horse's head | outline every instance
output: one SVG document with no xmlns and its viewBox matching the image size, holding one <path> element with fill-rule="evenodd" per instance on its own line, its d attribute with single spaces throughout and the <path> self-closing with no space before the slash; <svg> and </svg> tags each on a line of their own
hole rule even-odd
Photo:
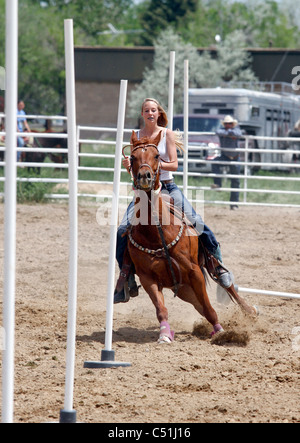
<svg viewBox="0 0 300 443">
<path fill-rule="evenodd" d="M 155 139 L 150 139 L 146 137 L 139 140 L 133 131 L 132 138 L 133 145 L 130 158 L 131 164 L 131 168 L 136 188 L 148 192 L 152 190 L 156 190 L 159 186 L 160 155 L 157 147 L 160 141 L 161 135 L 161 131 Z"/>
</svg>

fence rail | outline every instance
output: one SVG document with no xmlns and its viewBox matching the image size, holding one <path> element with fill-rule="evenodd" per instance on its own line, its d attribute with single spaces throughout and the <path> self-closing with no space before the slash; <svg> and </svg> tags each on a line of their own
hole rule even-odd
<svg viewBox="0 0 300 443">
<path fill-rule="evenodd" d="M 225 185 L 214 192 L 206 183 L 197 186 L 188 184 L 186 190 L 200 190 L 205 194 L 210 193 L 209 197 L 201 200 L 191 199 L 193 203 L 197 202 L 221 205 L 229 205 L 231 201 L 224 201 L 218 197 L 223 193 L 238 191 L 244 196 L 239 204 L 244 205 L 265 206 L 300 207 L 300 202 L 296 204 L 290 203 L 263 202 L 249 201 L 248 194 L 259 195 L 289 196 L 297 198 L 300 194 L 298 190 L 255 188 L 250 186 L 250 181 L 259 180 L 263 183 L 281 182 L 287 184 L 300 182 L 300 177 L 289 175 L 291 170 L 295 171 L 300 174 L 300 163 L 285 163 L 278 160 L 282 156 L 300 156 L 300 150 L 287 147 L 287 149 L 256 148 L 250 147 L 250 141 L 255 140 L 287 142 L 293 144 L 300 143 L 300 138 L 278 137 L 244 136 L 245 147 L 235 150 L 243 155 L 243 161 L 221 161 L 217 159 L 213 161 L 202 158 L 190 158 L 190 154 L 200 153 L 208 150 L 207 146 L 189 145 L 188 150 L 187 163 L 199 165 L 199 170 L 203 167 L 209 167 L 213 164 L 218 164 L 224 167 L 225 172 L 220 174 L 205 171 L 193 172 L 188 172 L 188 179 L 192 176 L 195 180 L 220 178 L 230 180 L 238 176 L 226 172 L 226 168 L 232 165 L 239 165 L 244 169 L 238 177 L 243 182 L 241 188 L 231 188 Z M 116 128 L 85 126 L 78 126 L 77 130 L 78 164 L 78 172 L 84 172 L 99 173 L 99 179 L 79 179 L 79 184 L 94 184 L 105 185 L 113 183 L 114 167 L 86 165 L 84 160 L 111 160 L 115 158 L 114 151 Z M 49 170 L 59 168 L 63 170 L 68 170 L 68 163 L 60 164 L 47 162 L 43 163 L 33 162 L 18 162 L 16 167 L 29 168 L 44 168 Z M 68 182 L 67 178 L 40 177 L 17 177 L 18 182 L 49 183 L 63 184 Z M 69 149 L 40 147 L 25 147 L 16 149 L 20 152 L 41 152 L 47 154 L 67 154 Z M 56 138 L 67 139 L 67 133 L 18 133 L 17 136 L 28 137 L 36 137 L 49 139 Z M 267 168 L 271 170 L 278 169 L 286 172 L 285 176 L 277 172 L 272 172 L 272 175 L 253 175 L 253 168 Z M 278 156 L 276 161 L 254 161 L 250 159 L 251 154 L 263 155 L 268 154 Z M 66 120 L 65 116 L 44 116 L 32 115 L 25 118 L 39 119 Z M 79 193 L 79 197 L 99 198 L 102 194 Z M 98 134 L 97 139 L 92 139 L 88 137 L 81 138 L 81 132 Z M 80 146 L 93 146 L 96 152 L 82 152 Z M 68 198 L 68 193 L 63 194 L 49 194 L 48 198 Z M 104 173 L 112 173 L 111 181 L 100 177 Z M 211 135 L 213 133 L 193 132 L 189 135 Z M 184 176 L 184 172 L 179 171 L 174 174 L 175 178 Z M 107 150 L 111 149 L 111 153 L 99 152 L 105 145 Z M 125 129 L 124 134 L 128 137 L 133 129 Z M 218 148 L 223 152 L 231 151 L 232 149 Z M 179 158 L 180 166 L 185 162 L 184 158 Z M 121 199 L 132 198 L 125 195 L 120 195 Z M 0 147 L 0 153 L 6 150 L 4 146 Z M 5 166 L 5 162 L 1 161 L 0 167 Z M 126 170 L 122 169 L 122 174 L 127 174 Z M 4 177 L 0 177 L 0 182 L 4 182 Z M 102 196 L 106 198 L 112 197 L 106 194 Z M 124 141 L 123 146 L 129 143 Z M 5 135 L 2 131 L 0 136 Z"/>
</svg>

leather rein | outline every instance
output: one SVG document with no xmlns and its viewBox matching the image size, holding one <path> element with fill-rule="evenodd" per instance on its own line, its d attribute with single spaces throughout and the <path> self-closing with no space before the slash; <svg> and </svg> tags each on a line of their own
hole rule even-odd
<svg viewBox="0 0 300 443">
<path fill-rule="evenodd" d="M 177 244 L 181 237 L 183 233 L 184 227 L 183 223 L 178 234 L 176 238 L 171 243 L 167 245 L 164 236 L 162 227 L 156 210 L 153 206 L 151 201 L 150 201 L 152 208 L 154 217 L 163 246 L 164 247 L 156 250 L 152 250 L 139 245 L 133 238 L 131 233 L 132 229 L 132 225 L 131 225 L 128 236 L 130 241 L 132 245 L 141 251 L 153 255 L 166 258 L 169 266 L 173 282 L 174 288 L 174 297 L 176 297 L 178 293 L 180 285 L 177 281 L 174 270 L 172 265 L 172 261 L 174 262 L 179 272 L 180 278 L 181 281 L 181 273 L 180 268 L 175 260 L 171 258 L 169 253 L 169 249 Z M 138 172 L 142 167 L 147 167 L 151 170 L 152 180 L 151 191 L 153 191 L 153 187 L 156 181 L 157 176 L 160 171 L 160 165 L 154 173 L 153 169 L 148 163 L 144 163 L 139 166 Z M 157 146 L 153 144 L 143 144 L 136 146 L 131 152 L 131 156 L 133 152 L 139 149 L 144 149 L 148 147 L 155 147 L 159 156 L 159 151 Z M 137 180 L 137 177 L 134 176 L 132 172 L 132 156 L 131 159 L 131 164 L 130 171 L 133 181 Z M 161 190 L 161 183 L 160 186 L 157 190 L 154 190 L 155 193 L 159 194 Z M 128 145 L 123 148 L 122 153 L 125 158 L 124 149 L 132 145 Z"/>
</svg>

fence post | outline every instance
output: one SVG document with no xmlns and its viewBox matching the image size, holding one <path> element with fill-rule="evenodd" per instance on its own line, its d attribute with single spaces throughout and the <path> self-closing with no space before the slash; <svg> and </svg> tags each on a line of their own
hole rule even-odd
<svg viewBox="0 0 300 443">
<path fill-rule="evenodd" d="M 185 59 L 184 64 L 184 151 L 183 174 L 183 193 L 187 199 L 188 177 L 188 142 L 189 120 L 189 99 L 188 95 L 189 81 L 189 61 Z"/>
<path fill-rule="evenodd" d="M 245 158 L 244 175 L 245 175 L 244 182 L 244 203 L 248 202 L 247 201 L 247 197 L 248 181 L 248 177 L 249 171 L 248 167 L 249 153 L 249 139 L 246 135 L 245 146 Z"/>
</svg>

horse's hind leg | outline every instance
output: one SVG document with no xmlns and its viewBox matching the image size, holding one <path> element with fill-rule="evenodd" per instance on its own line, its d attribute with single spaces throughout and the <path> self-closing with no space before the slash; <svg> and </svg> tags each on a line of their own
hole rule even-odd
<svg viewBox="0 0 300 443">
<path fill-rule="evenodd" d="M 192 304 L 199 313 L 207 319 L 207 321 L 211 323 L 214 328 L 213 334 L 222 331 L 223 329 L 219 323 L 218 317 L 216 312 L 211 305 L 206 289 L 205 278 L 199 267 L 194 267 L 190 273 L 190 279 L 192 291 L 187 291 L 185 296 L 181 294 L 181 298 L 182 298 Z"/>
<path fill-rule="evenodd" d="M 244 312 L 252 316 L 256 316 L 258 315 L 258 311 L 256 307 L 248 305 L 244 299 L 240 296 L 238 294 L 233 284 L 232 286 L 226 289 L 227 292 L 232 300 L 236 302 L 241 308 Z"/>
</svg>

